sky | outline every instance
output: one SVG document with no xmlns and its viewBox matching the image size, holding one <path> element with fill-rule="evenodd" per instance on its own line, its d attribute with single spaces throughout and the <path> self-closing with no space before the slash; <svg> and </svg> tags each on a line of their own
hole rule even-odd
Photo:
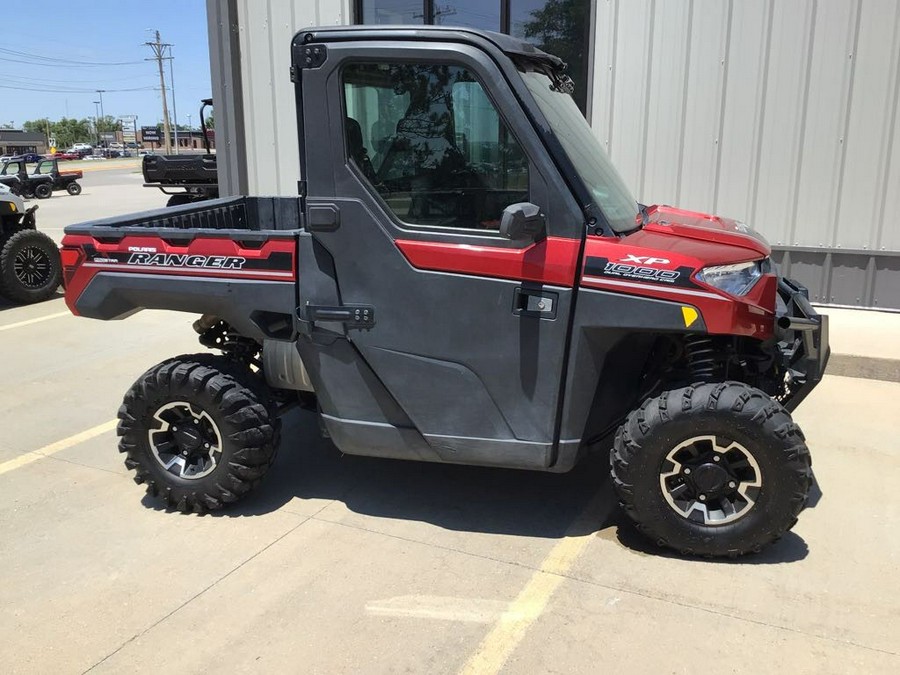
<svg viewBox="0 0 900 675">
<path fill-rule="evenodd" d="M 37 2 L 3 2 L 0 41 L 0 124 L 12 123 L 18 129 L 24 121 L 45 117 L 56 120 L 64 116 L 77 118 L 94 117 L 99 97 L 95 90 L 103 88 L 103 111 L 107 116 L 138 115 L 138 126 L 152 126 L 163 119 L 157 61 L 143 61 L 153 54 L 143 43 L 154 39 L 154 31 L 159 29 L 162 41 L 173 45 L 176 106 L 179 124 L 187 124 L 190 113 L 192 126 L 198 126 L 199 99 L 211 96 L 205 0 L 41 0 Z M 164 61 L 166 85 L 170 89 L 169 62 Z M 169 113 L 173 117 L 171 94 L 169 90 Z"/>
</svg>

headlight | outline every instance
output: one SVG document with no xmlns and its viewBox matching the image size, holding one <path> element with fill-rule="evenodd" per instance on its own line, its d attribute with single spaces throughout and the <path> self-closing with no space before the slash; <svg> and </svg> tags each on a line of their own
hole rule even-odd
<svg viewBox="0 0 900 675">
<path fill-rule="evenodd" d="M 772 268 L 768 258 L 761 260 L 727 265 L 706 267 L 696 274 L 698 280 L 734 296 L 742 296 L 749 292 L 759 278 Z"/>
</svg>

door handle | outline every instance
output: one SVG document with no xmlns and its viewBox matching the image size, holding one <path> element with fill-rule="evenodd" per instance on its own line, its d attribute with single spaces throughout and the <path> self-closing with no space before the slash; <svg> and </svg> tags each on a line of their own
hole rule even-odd
<svg viewBox="0 0 900 675">
<path fill-rule="evenodd" d="M 344 324 L 348 329 L 371 329 L 375 324 L 375 308 L 370 305 L 355 305 L 325 306 L 308 304 L 297 308 L 297 314 L 301 327 L 301 331 L 309 335 L 317 322 L 335 322 Z"/>
<path fill-rule="evenodd" d="M 551 320 L 555 319 L 557 315 L 558 293 L 546 291 L 528 290 L 520 287 L 515 290 L 513 313 L 517 315 L 532 316 Z"/>
</svg>

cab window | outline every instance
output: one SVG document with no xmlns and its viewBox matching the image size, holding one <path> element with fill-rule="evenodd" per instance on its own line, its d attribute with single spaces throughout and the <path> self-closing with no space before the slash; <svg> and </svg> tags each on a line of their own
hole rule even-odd
<svg viewBox="0 0 900 675">
<path fill-rule="evenodd" d="M 384 200 L 390 210 L 403 222 L 416 225 L 486 230 L 497 230 L 502 212 L 510 204 L 528 201 L 528 162 L 524 153 L 479 82 L 467 68 L 450 64 L 360 63 L 346 66 L 343 72 L 345 103 L 345 134 L 347 158 Z"/>
</svg>

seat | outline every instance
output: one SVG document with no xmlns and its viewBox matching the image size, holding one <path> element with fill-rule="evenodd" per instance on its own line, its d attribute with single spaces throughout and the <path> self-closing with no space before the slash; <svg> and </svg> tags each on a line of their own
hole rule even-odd
<svg viewBox="0 0 900 675">
<path fill-rule="evenodd" d="M 350 158 L 362 172 L 366 179 L 375 184 L 378 180 L 367 151 L 365 147 L 360 123 L 352 117 L 345 117 L 345 124 L 347 136 L 348 153 Z"/>
</svg>

